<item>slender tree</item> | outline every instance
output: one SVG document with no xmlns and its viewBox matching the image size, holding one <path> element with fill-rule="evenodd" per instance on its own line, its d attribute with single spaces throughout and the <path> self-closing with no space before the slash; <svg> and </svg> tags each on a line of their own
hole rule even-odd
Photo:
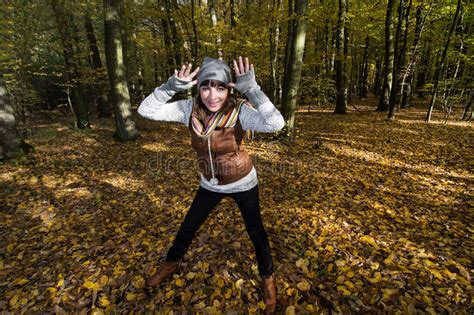
<svg viewBox="0 0 474 315">
<path fill-rule="evenodd" d="M 175 68 L 178 64 L 175 58 L 176 56 L 173 51 L 173 47 L 171 38 L 169 21 L 167 18 L 167 11 L 164 3 L 162 2 L 160 6 L 161 13 L 160 17 L 163 37 L 163 42 L 166 53 L 167 61 L 167 66 L 166 73 L 170 72 L 170 70 Z"/>
<path fill-rule="evenodd" d="M 347 105 L 345 89 L 346 89 L 345 64 L 345 39 L 345 34 L 346 7 L 347 7 L 346 0 L 339 0 L 338 19 L 337 33 L 336 48 L 337 53 L 336 62 L 336 85 L 337 89 L 336 106 L 334 112 L 336 114 L 345 114 Z"/>
<path fill-rule="evenodd" d="M 76 120 L 75 124 L 77 128 L 81 129 L 90 127 L 86 102 L 82 82 L 80 70 L 80 62 L 78 52 L 77 42 L 75 39 L 73 23 L 75 23 L 73 14 L 66 8 L 65 3 L 61 0 L 50 0 L 58 27 L 62 43 L 66 67 L 66 75 L 67 81 L 71 83 L 72 107 Z"/>
<path fill-rule="evenodd" d="M 279 39 L 279 13 L 281 4 L 281 0 L 272 0 L 272 10 L 271 12 L 272 26 L 269 33 L 270 49 L 270 56 L 271 78 L 271 86 L 270 93 L 273 103 L 279 103 L 278 96 L 278 86 L 277 63 L 278 59 Z"/>
<path fill-rule="evenodd" d="M 196 62 L 198 58 L 199 49 L 199 45 L 197 27 L 195 9 L 195 0 L 191 0 L 191 18 L 193 33 L 193 45 L 192 50 L 193 62 Z"/>
<path fill-rule="evenodd" d="M 291 54 L 295 51 L 293 46 L 294 42 L 295 16 L 295 2 L 292 0 L 288 0 L 288 12 L 287 35 L 287 39 L 285 47 L 284 66 L 284 72 L 282 80 L 282 98 L 281 111 L 285 117 L 287 110 L 287 102 L 282 100 L 288 99 L 288 94 L 289 88 L 288 89 L 290 74 L 292 62 L 294 60 L 294 56 Z"/>
<path fill-rule="evenodd" d="M 122 30 L 123 8 L 123 0 L 104 0 L 104 4 L 105 48 L 108 74 L 110 83 L 114 114 L 116 126 L 115 138 L 121 141 L 127 141 L 137 139 L 138 132 L 132 119 L 130 99 L 129 91 L 126 76 L 126 69 L 123 51 Z"/>
<path fill-rule="evenodd" d="M 106 90 L 102 83 L 102 74 L 104 70 L 101 59 L 98 45 L 93 24 L 91 19 L 90 12 L 86 12 L 84 26 L 86 30 L 86 33 L 89 46 L 90 56 L 90 61 L 93 69 L 96 70 L 97 84 L 99 87 L 99 95 L 96 96 L 97 101 L 97 105 L 99 113 L 99 117 L 109 117 L 112 115 L 108 101 L 108 98 Z"/>
<path fill-rule="evenodd" d="M 292 62 L 286 75 L 288 81 L 287 90 L 285 94 L 286 97 L 282 100 L 283 108 L 286 108 L 284 115 L 286 122 L 290 139 L 294 139 L 295 114 L 297 102 L 298 91 L 301 78 L 301 73 L 303 62 L 303 57 L 305 45 L 307 22 L 306 16 L 307 14 L 307 0 L 301 0 L 295 2 L 295 10 L 296 18 L 293 35 L 287 39 L 292 42 L 290 46 L 292 48 L 290 52 Z"/>
<path fill-rule="evenodd" d="M 359 80 L 359 98 L 367 98 L 369 90 L 368 78 L 369 72 L 369 53 L 370 39 L 369 35 L 366 35 L 365 43 L 364 48 L 362 64 L 361 66 Z"/>
<path fill-rule="evenodd" d="M 461 9 L 461 5 L 462 1 L 458 0 L 455 13 L 452 22 L 451 26 L 447 35 L 446 41 L 441 57 L 439 64 L 436 68 L 433 87 L 431 99 L 425 120 L 430 123 L 433 108 L 436 100 L 438 87 L 439 82 L 442 71 L 444 70 L 447 53 L 451 39 L 452 34 L 456 26 L 457 21 L 459 13 Z"/>
<path fill-rule="evenodd" d="M 183 42 L 181 38 L 181 36 L 178 32 L 175 19 L 172 12 L 173 6 L 173 4 L 171 0 L 166 0 L 165 3 L 166 16 L 171 33 L 171 41 L 173 45 L 173 48 L 176 65 L 181 65 L 183 61 L 182 54 Z"/>
<path fill-rule="evenodd" d="M 465 54 L 464 48 L 465 44 L 464 39 L 464 11 L 461 6 L 461 10 L 457 30 L 457 36 L 459 40 L 458 52 L 459 56 L 457 59 L 452 78 L 449 78 L 447 73 L 444 80 L 445 84 L 443 96 L 443 107 L 447 113 L 446 115 L 445 124 L 448 119 L 452 109 L 453 103 L 450 99 L 450 97 L 454 89 L 456 82 L 457 82 L 461 72 L 461 60 L 464 59 L 460 57 L 464 52 Z M 450 82 L 450 84 L 447 83 Z"/>
<path fill-rule="evenodd" d="M 215 28 L 217 27 L 217 15 L 215 5 L 215 0 L 209 0 L 209 12 L 211 19 L 212 27 Z M 216 39 L 216 46 L 217 46 L 216 50 L 217 56 L 221 59 L 223 58 L 223 54 L 221 44 L 222 46 L 222 39 L 220 33 L 218 33 Z"/>
<path fill-rule="evenodd" d="M 471 109 L 473 96 L 474 96 L 474 91 L 471 90 L 468 94 L 465 102 L 463 114 L 461 119 L 464 121 L 468 121 L 468 120 L 472 119 L 473 113 Z"/>
<path fill-rule="evenodd" d="M 373 92 L 376 96 L 380 96 L 382 92 L 383 78 L 382 63 L 382 59 L 380 55 L 378 53 L 379 49 L 375 49 L 375 59 L 376 57 L 375 63 L 375 67 L 376 69 L 374 81 Z"/>
<path fill-rule="evenodd" d="M 396 1 L 394 0 L 388 0 L 385 23 L 385 61 L 383 75 L 383 79 L 382 92 L 380 98 L 379 104 L 376 110 L 379 111 L 387 111 L 389 108 L 389 98 L 392 87 L 393 72 L 394 60 L 394 50 L 393 31 L 394 25 L 393 18 Z"/>
<path fill-rule="evenodd" d="M 404 72 L 402 76 L 401 89 L 401 94 L 400 107 L 405 109 L 408 105 L 412 92 L 412 87 L 413 75 L 417 62 L 419 58 L 418 50 L 419 44 L 424 28 L 426 18 L 430 13 L 432 8 L 432 4 L 429 9 L 425 15 L 423 15 L 423 5 L 418 5 L 416 12 L 416 19 L 414 37 L 412 45 L 410 51 L 410 58 Z"/>
<path fill-rule="evenodd" d="M 397 102 L 398 84 L 398 80 L 399 68 L 403 53 L 402 49 L 399 49 L 400 38 L 402 30 L 403 20 L 403 12 L 404 0 L 400 0 L 398 7 L 398 18 L 397 29 L 395 33 L 395 38 L 393 48 L 394 53 L 392 75 L 392 88 L 390 89 L 390 93 L 388 101 L 388 105 L 389 109 L 387 119 L 391 120 L 395 119 L 395 110 Z"/>
</svg>

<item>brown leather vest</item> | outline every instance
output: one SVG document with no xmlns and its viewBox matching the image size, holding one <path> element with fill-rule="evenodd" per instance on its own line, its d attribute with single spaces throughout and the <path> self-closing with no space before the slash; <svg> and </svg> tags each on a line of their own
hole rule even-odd
<svg viewBox="0 0 474 315">
<path fill-rule="evenodd" d="M 214 168 L 214 174 L 218 181 L 218 185 L 224 185 L 235 182 L 249 174 L 253 166 L 251 158 L 245 150 L 240 146 L 245 133 L 238 119 L 236 125 L 229 128 L 216 128 L 211 134 L 211 148 L 212 160 Z M 208 140 L 197 135 L 192 127 L 191 122 L 192 114 L 188 126 L 191 133 L 191 143 L 193 148 L 197 154 L 197 161 L 199 169 L 207 180 L 211 180 L 212 176 L 208 147 Z"/>
</svg>

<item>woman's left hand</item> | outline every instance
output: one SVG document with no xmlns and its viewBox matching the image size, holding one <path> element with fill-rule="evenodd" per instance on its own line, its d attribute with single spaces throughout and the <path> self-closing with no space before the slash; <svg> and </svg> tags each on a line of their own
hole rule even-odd
<svg viewBox="0 0 474 315">
<path fill-rule="evenodd" d="M 229 83 L 228 86 L 234 88 L 240 92 L 240 93 L 244 94 L 253 88 L 258 87 L 258 85 L 255 79 L 255 74 L 253 64 L 250 64 L 248 57 L 243 58 L 239 57 L 237 61 L 235 60 L 233 61 L 235 74 L 236 74 L 236 83 Z"/>
</svg>

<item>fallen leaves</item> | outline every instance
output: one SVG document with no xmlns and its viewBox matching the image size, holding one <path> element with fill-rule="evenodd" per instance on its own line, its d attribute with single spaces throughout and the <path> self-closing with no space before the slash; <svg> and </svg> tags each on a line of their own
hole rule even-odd
<svg viewBox="0 0 474 315">
<path fill-rule="evenodd" d="M 280 311 L 285 314 L 320 313 L 332 310 L 339 313 L 469 313 L 472 309 L 472 242 L 473 229 L 468 142 L 473 133 L 470 125 L 424 125 L 421 113 L 411 112 L 393 124 L 382 123 L 378 113 L 368 112 L 336 117 L 324 111 L 298 116 L 299 135 L 293 146 L 271 141 L 257 140 L 247 144 L 259 174 L 262 215 L 273 253 Z M 32 131 L 32 142 L 38 147 L 29 161 L 2 165 L 0 231 L 4 246 L 0 250 L 0 311 L 16 313 L 39 313 L 43 312 L 107 314 L 117 312 L 201 313 L 216 314 L 258 313 L 265 307 L 254 252 L 238 210 L 233 202 L 225 200 L 218 206 L 198 232 L 183 262 L 181 271 L 157 289 L 147 292 L 144 279 L 156 270 L 158 262 L 163 259 L 191 202 L 198 183 L 186 128 L 170 128 L 171 124 L 140 121 L 144 126 L 143 138 L 134 143 L 111 143 L 107 124 L 95 127 L 89 134 L 63 129 L 50 131 L 57 133 L 58 139 L 45 142 Z M 159 160 L 172 162 L 159 166 Z"/>
</svg>

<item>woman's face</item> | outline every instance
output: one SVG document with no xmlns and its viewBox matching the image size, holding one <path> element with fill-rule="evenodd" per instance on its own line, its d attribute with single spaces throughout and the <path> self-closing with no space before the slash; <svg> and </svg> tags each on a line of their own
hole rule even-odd
<svg viewBox="0 0 474 315">
<path fill-rule="evenodd" d="M 199 91 L 201 100 L 207 108 L 209 110 L 212 112 L 216 112 L 220 110 L 223 106 L 226 100 L 229 93 L 227 87 L 223 86 L 220 82 L 214 81 L 209 81 L 208 83 L 204 82 L 204 84 L 200 86 Z"/>
</svg>

